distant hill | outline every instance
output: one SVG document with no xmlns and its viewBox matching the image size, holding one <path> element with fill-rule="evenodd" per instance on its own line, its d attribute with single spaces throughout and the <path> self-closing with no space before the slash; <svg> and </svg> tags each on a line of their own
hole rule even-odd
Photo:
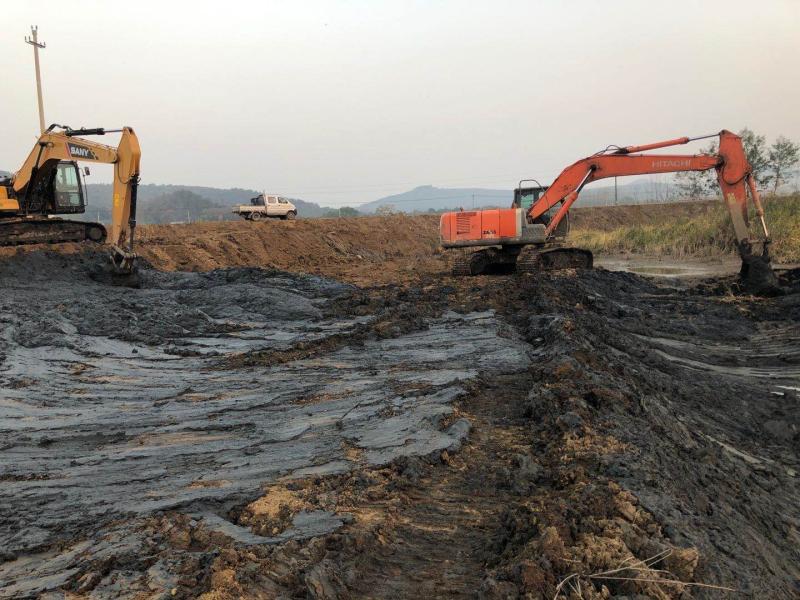
<svg viewBox="0 0 800 600">
<path fill-rule="evenodd" d="M 138 190 L 138 201 L 137 220 L 141 223 L 165 223 L 190 220 L 234 220 L 239 218 L 231 213 L 230 209 L 236 204 L 246 203 L 261 192 L 255 190 L 239 188 L 218 188 L 199 186 L 164 184 L 140 184 Z M 111 220 L 112 184 L 88 183 L 87 188 L 88 204 L 86 212 L 83 216 L 77 215 L 77 218 L 107 223 Z M 311 202 L 292 198 L 291 200 L 298 208 L 299 217 L 304 218 L 322 217 L 330 209 Z M 0 169 L 0 176 L 9 176 L 13 174 Z"/>
<path fill-rule="evenodd" d="M 403 193 L 389 196 L 358 206 L 358 211 L 372 213 L 382 206 L 387 206 L 402 212 L 422 212 L 455 209 L 462 207 L 466 209 L 483 206 L 509 206 L 513 198 L 513 192 L 509 190 L 504 190 L 480 188 L 440 188 L 429 185 L 424 185 Z"/>
<path fill-rule="evenodd" d="M 138 191 L 138 220 L 142 223 L 165 223 L 190 220 L 234 220 L 239 218 L 230 212 L 231 207 L 237 204 L 246 203 L 261 192 L 239 188 L 229 188 L 225 189 L 199 186 L 150 184 L 140 184 Z M 85 214 L 86 220 L 99 220 L 103 222 L 109 222 L 112 198 L 112 185 L 89 183 L 87 187 L 89 205 Z M 304 218 L 320 217 L 327 211 L 318 204 L 297 199 L 291 199 L 298 209 L 299 217 Z"/>
<path fill-rule="evenodd" d="M 389 196 L 358 206 L 360 212 L 372 213 L 382 206 L 389 206 L 398 212 L 428 212 L 462 208 L 466 209 L 498 206 L 503 207 L 510 206 L 513 199 L 513 190 L 478 188 L 440 188 L 429 185 L 417 187 L 407 192 Z M 651 180 L 637 180 L 617 185 L 617 204 L 637 204 L 661 202 L 678 199 L 677 187 L 673 184 Z M 606 185 L 595 187 L 589 186 L 581 193 L 579 203 L 583 206 L 610 205 L 615 203 L 614 187 Z"/>
<path fill-rule="evenodd" d="M 155 197 L 142 200 L 137 209 L 137 220 L 143 223 L 165 223 L 182 222 L 190 220 L 195 221 L 203 221 L 233 219 L 235 215 L 229 214 L 229 208 L 220 206 L 207 198 L 185 189 L 177 189 Z"/>
</svg>

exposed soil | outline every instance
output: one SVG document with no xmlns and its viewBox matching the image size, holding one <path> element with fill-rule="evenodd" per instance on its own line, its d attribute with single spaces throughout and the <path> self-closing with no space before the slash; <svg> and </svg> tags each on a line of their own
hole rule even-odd
<svg viewBox="0 0 800 600">
<path fill-rule="evenodd" d="M 668 281 L 603 270 L 456 279 L 446 275 L 447 262 L 416 229 L 427 220 L 401 217 L 386 221 L 363 219 L 364 230 L 324 233 L 332 222 L 259 223 L 245 240 L 226 224 L 169 229 L 141 252 L 162 270 L 144 270 L 142 289 L 113 288 L 93 276 L 103 256 L 74 246 L 72 255 L 26 251 L 0 262 L 3 287 L 0 377 L 4 390 L 0 411 L 0 597 L 54 597 L 207 598 L 653 598 L 798 597 L 800 593 L 800 403 L 800 270 L 780 273 L 784 295 L 762 299 L 745 294 L 734 277 L 697 278 L 677 288 Z"/>
<path fill-rule="evenodd" d="M 236 266 L 250 266 L 273 268 L 323 275 L 366 285 L 394 282 L 398 274 L 402 277 L 417 271 L 438 272 L 445 261 L 438 247 L 438 215 L 414 216 L 397 215 L 386 217 L 370 217 L 282 221 L 207 223 L 172 226 L 149 225 L 141 228 L 142 256 L 157 268 L 164 270 L 206 270 Z"/>
</svg>

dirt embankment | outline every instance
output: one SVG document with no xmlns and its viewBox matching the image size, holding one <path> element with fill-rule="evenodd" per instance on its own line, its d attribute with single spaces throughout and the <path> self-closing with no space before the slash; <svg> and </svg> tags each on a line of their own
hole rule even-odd
<svg viewBox="0 0 800 600">
<path fill-rule="evenodd" d="M 335 219 L 301 219 L 296 221 L 234 222 L 206 222 L 181 225 L 141 225 L 137 230 L 137 252 L 155 268 L 165 270 L 208 271 L 216 268 L 243 267 L 275 268 L 341 278 L 357 284 L 390 283 L 398 272 L 405 277 L 417 273 L 445 273 L 448 269 L 450 253 L 440 251 L 438 235 L 439 215 L 394 215 Z M 663 230 L 658 240 L 660 251 L 672 245 L 685 246 L 686 231 L 673 228 L 675 222 L 710 221 L 710 216 L 715 216 L 714 225 L 704 224 L 707 234 L 699 236 L 695 244 L 698 248 L 729 237 L 729 226 L 716 201 L 703 202 L 609 207 L 579 207 L 570 211 L 575 243 L 589 248 L 599 254 L 620 254 L 641 248 L 645 254 L 648 248 L 658 254 L 641 235 L 640 228 Z M 0 249 L 0 258 L 43 248 L 34 246 Z M 80 244 L 63 244 L 60 252 L 80 252 Z"/>
<path fill-rule="evenodd" d="M 345 278 L 355 282 L 387 281 L 386 273 L 401 270 L 428 270 L 442 263 L 438 247 L 438 216 L 397 216 L 285 221 L 204 223 L 185 225 L 146 225 L 139 229 L 139 251 L 144 258 L 159 269 L 201 271 L 217 268 L 243 266 L 269 267 Z"/>
<path fill-rule="evenodd" d="M 397 216 L 256 223 L 243 222 L 141 227 L 139 248 L 142 255 L 159 269 L 205 270 L 229 266 L 255 266 L 280 268 L 345 278 L 356 283 L 388 282 L 392 271 L 439 273 L 447 270 L 450 253 L 442 253 L 438 246 L 438 215 Z M 607 207 L 579 207 L 572 210 L 572 243 L 601 255 L 635 254 L 686 259 L 735 255 L 735 243 L 728 213 L 718 200 L 678 203 Z M 777 262 L 790 263 L 800 261 L 800 197 L 766 199 L 767 219 L 774 241 L 771 251 Z"/>
</svg>

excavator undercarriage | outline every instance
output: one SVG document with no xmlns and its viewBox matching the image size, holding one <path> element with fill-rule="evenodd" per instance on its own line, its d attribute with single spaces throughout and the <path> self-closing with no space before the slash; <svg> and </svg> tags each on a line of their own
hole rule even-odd
<svg viewBox="0 0 800 600">
<path fill-rule="evenodd" d="M 474 251 L 464 250 L 454 258 L 452 272 L 453 276 L 467 276 L 513 272 L 524 273 L 569 269 L 591 269 L 593 265 L 593 256 L 591 251 L 578 248 L 528 245 L 526 246 L 505 246 L 486 248 Z"/>
<path fill-rule="evenodd" d="M 100 243 L 105 242 L 107 235 L 106 228 L 100 223 L 78 221 L 55 218 L 21 218 L 5 219 L 0 222 L 0 246 L 10 246 L 30 244 L 47 244 L 89 241 Z"/>
</svg>

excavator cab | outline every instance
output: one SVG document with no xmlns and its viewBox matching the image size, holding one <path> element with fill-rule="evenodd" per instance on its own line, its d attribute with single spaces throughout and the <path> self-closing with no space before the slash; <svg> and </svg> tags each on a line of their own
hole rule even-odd
<svg viewBox="0 0 800 600">
<path fill-rule="evenodd" d="M 85 212 L 86 204 L 85 200 L 86 196 L 82 183 L 79 168 L 75 161 L 59 160 L 48 160 L 37 171 L 36 175 L 20 198 L 21 210 L 28 214 L 79 214 Z"/>
<path fill-rule="evenodd" d="M 521 208 L 527 213 L 530 209 L 532 205 L 539 201 L 547 190 L 549 186 L 542 186 L 537 180 L 521 180 L 518 186 L 514 191 L 514 200 L 511 208 Z M 553 237 L 559 239 L 565 238 L 569 231 L 569 215 L 567 214 L 553 233 Z M 557 204 L 538 218 L 535 222 L 548 225 L 559 209 L 561 205 Z M 535 182 L 537 186 L 531 186 L 523 187 L 523 183 Z"/>
<path fill-rule="evenodd" d="M 522 180 L 519 185 L 514 191 L 514 199 L 512 207 L 525 209 L 527 211 L 544 193 L 548 189 L 547 186 L 538 185 L 534 187 L 522 187 L 522 184 L 528 181 L 534 181 L 532 180 Z"/>
</svg>

